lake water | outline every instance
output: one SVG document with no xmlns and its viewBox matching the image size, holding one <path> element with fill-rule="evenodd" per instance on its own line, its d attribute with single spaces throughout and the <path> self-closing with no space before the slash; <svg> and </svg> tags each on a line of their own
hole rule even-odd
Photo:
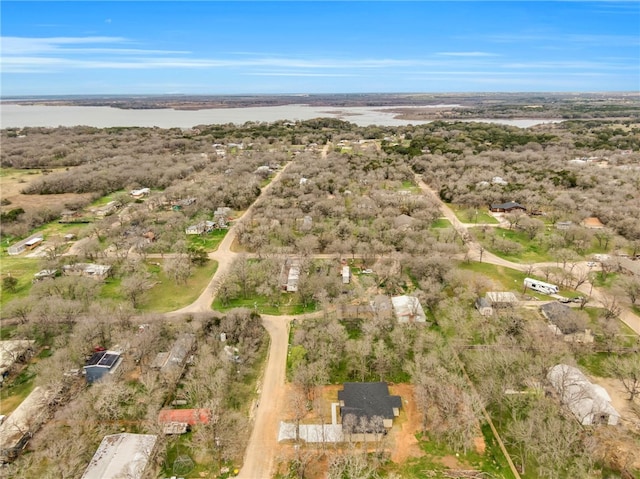
<svg viewBox="0 0 640 479">
<path fill-rule="evenodd" d="M 220 109 L 186 110 L 160 109 L 128 110 L 108 107 L 25 105 L 0 103 L 0 128 L 77 126 L 82 125 L 100 128 L 113 127 L 131 127 L 190 128 L 198 125 L 255 122 L 271 122 L 279 120 L 306 120 L 321 117 L 339 118 L 363 126 L 375 125 L 390 126 L 401 126 L 411 124 L 423 124 L 429 122 L 397 119 L 397 114 L 389 110 L 399 107 L 319 107 L 300 104 L 269 107 L 251 107 Z M 525 128 L 539 124 L 560 121 L 527 119 L 507 120 L 478 119 L 472 121 L 480 121 L 511 125 Z M 438 107 L 454 107 L 458 105 L 438 105 Z"/>
</svg>

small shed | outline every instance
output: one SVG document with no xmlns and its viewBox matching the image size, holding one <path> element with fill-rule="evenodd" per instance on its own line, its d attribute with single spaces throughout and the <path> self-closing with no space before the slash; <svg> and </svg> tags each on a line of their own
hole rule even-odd
<svg viewBox="0 0 640 479">
<path fill-rule="evenodd" d="M 401 296 L 396 296 L 391 298 L 391 300 L 396 317 L 399 323 L 414 323 L 418 322 L 422 323 L 426 323 L 426 316 L 422 307 L 418 299 L 412 296 L 403 295 Z"/>
<path fill-rule="evenodd" d="M 514 293 L 510 292 L 487 292 L 485 297 L 490 304 L 493 308 L 506 308 L 515 306 L 518 302 L 518 301 Z"/>
<path fill-rule="evenodd" d="M 494 312 L 493 308 L 490 303 L 487 299 L 483 297 L 478 297 L 475 302 L 475 307 L 479 312 L 483 316 L 492 316 Z"/>
</svg>

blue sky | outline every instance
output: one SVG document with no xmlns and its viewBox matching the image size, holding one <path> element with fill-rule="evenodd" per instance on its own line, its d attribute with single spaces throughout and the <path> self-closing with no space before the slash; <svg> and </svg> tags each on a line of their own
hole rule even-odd
<svg viewBox="0 0 640 479">
<path fill-rule="evenodd" d="M 2 0 L 1 5 L 1 96 L 21 95 L 120 94 L 229 94 L 398 92 L 599 91 L 638 91 L 640 87 L 640 1 L 552 1 L 346 2 L 224 2 L 210 1 L 188 2 L 39 2 Z"/>
</svg>

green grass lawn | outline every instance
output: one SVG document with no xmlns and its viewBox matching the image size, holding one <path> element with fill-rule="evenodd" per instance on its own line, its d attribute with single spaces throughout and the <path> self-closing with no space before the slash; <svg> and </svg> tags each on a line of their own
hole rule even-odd
<svg viewBox="0 0 640 479">
<path fill-rule="evenodd" d="M 402 183 L 402 187 L 401 185 L 400 191 L 406 191 L 410 192 L 414 194 L 418 194 L 422 191 L 420 189 L 413 181 L 409 180 L 403 180 Z"/>
<path fill-rule="evenodd" d="M 62 237 L 67 234 L 71 233 L 79 236 L 84 232 L 88 230 L 93 226 L 92 223 L 60 223 L 56 220 L 41 226 L 30 233 L 41 232 L 44 236 L 45 240 L 49 239 L 52 236 L 58 236 Z"/>
<path fill-rule="evenodd" d="M 0 388 L 0 414 L 6 415 L 15 410 L 33 390 L 35 386 L 34 382 L 36 374 L 31 368 L 24 368 L 26 369 L 7 386 Z"/>
<path fill-rule="evenodd" d="M 431 224 L 431 228 L 437 229 L 438 228 L 442 229 L 445 228 L 451 228 L 452 226 L 449 220 L 445 218 L 440 218 L 436 220 Z"/>
<path fill-rule="evenodd" d="M 452 477 L 445 474 L 446 468 L 442 462 L 442 458 L 452 456 L 467 469 L 487 472 L 488 476 L 503 479 L 510 479 L 514 478 L 506 460 L 495 440 L 488 425 L 484 425 L 481 430 L 485 439 L 486 448 L 485 453 L 481 454 L 473 450 L 466 453 L 454 451 L 442 443 L 417 434 L 420 447 L 425 454 L 419 458 L 413 457 L 398 465 L 391 463 L 387 467 L 392 471 L 398 473 L 402 478 L 411 479 L 421 479 L 426 477 L 441 478 Z M 425 471 L 429 471 L 430 475 L 425 477 Z"/>
<path fill-rule="evenodd" d="M 507 260 L 518 263 L 526 263 L 549 262 L 554 260 L 549 254 L 545 246 L 535 239 L 531 240 L 525 232 L 500 228 L 495 228 L 494 230 L 497 237 L 512 241 L 519 244 L 522 248 L 522 252 L 515 254 L 510 254 L 497 251 L 491 244 L 490 240 L 486 239 L 481 233 L 474 228 L 474 234 L 485 248 L 500 257 Z"/>
<path fill-rule="evenodd" d="M 517 270 L 487 263 L 471 262 L 462 262 L 457 266 L 463 270 L 471 271 L 482 274 L 498 284 L 500 284 L 505 291 L 513 291 L 522 292 L 524 278 L 527 277 L 525 273 Z M 531 290 L 529 293 L 533 293 Z"/>
<path fill-rule="evenodd" d="M 166 312 L 182 308 L 190 304 L 198 298 L 209 282 L 217 269 L 218 263 L 211 260 L 201 267 L 193 268 L 191 275 L 185 284 L 178 285 L 163 272 L 161 267 L 153 264 L 149 264 L 149 270 L 152 275 L 152 281 L 158 281 L 145 295 L 139 307 L 140 311 L 145 311 Z"/>
<path fill-rule="evenodd" d="M 485 208 L 470 208 L 462 205 L 448 204 L 447 206 L 452 209 L 456 216 L 461 222 L 466 223 L 489 224 L 499 224 L 498 220 L 491 215 L 489 213 Z"/>
<path fill-rule="evenodd" d="M 210 233 L 202 235 L 188 235 L 187 239 L 190 246 L 195 246 L 204 248 L 207 252 L 211 252 L 217 250 L 218 246 L 222 242 L 228 231 L 228 229 L 216 229 Z"/>
<path fill-rule="evenodd" d="M 221 311 L 228 311 L 235 308 L 244 308 L 255 309 L 259 314 L 280 315 L 296 315 L 316 311 L 316 305 L 313 301 L 305 307 L 297 301 L 296 296 L 282 292 L 278 306 L 272 304 L 266 296 L 255 295 L 244 299 L 240 298 L 229 301 L 228 305 L 223 305 L 219 299 L 215 299 L 212 306 L 214 310 Z"/>
<path fill-rule="evenodd" d="M 2 288 L 0 282 L 0 308 L 12 300 L 17 298 L 26 297 L 30 291 L 34 274 L 41 270 L 40 263 L 37 258 L 30 258 L 3 256 L 0 260 L 0 267 L 2 279 L 9 274 L 18 279 L 18 283 L 15 292 L 6 291 Z"/>
<path fill-rule="evenodd" d="M 609 376 L 605 370 L 604 365 L 605 360 L 611 355 L 608 353 L 603 352 L 593 353 L 586 353 L 586 352 L 582 354 L 578 353 L 577 358 L 578 365 L 582 367 L 591 374 L 601 377 L 607 377 Z"/>
</svg>

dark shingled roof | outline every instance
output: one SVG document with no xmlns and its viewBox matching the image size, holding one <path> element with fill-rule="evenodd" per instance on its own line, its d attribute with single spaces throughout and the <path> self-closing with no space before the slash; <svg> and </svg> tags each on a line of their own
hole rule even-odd
<svg viewBox="0 0 640 479">
<path fill-rule="evenodd" d="M 526 210 L 526 208 L 518 203 L 516 202 L 510 201 L 512 202 L 508 202 L 500 204 L 491 204 L 490 207 L 492 210 L 495 209 L 502 209 L 506 210 L 513 209 L 521 209 Z"/>
<path fill-rule="evenodd" d="M 551 302 L 541 306 L 540 309 L 542 313 L 548 321 L 558 327 L 563 334 L 571 334 L 580 331 L 584 331 L 586 324 L 584 320 L 578 316 L 576 312 L 564 304 L 557 302 Z"/>
<path fill-rule="evenodd" d="M 401 408 L 402 404 L 400 396 L 390 396 L 387 383 L 383 382 L 375 382 L 373 383 L 344 383 L 344 390 L 338 392 L 338 398 L 344 405 L 341 409 L 341 415 L 343 419 L 349 414 L 354 415 L 359 422 L 362 417 L 369 419 L 375 416 L 380 416 L 385 419 L 394 419 L 393 408 Z"/>
</svg>

